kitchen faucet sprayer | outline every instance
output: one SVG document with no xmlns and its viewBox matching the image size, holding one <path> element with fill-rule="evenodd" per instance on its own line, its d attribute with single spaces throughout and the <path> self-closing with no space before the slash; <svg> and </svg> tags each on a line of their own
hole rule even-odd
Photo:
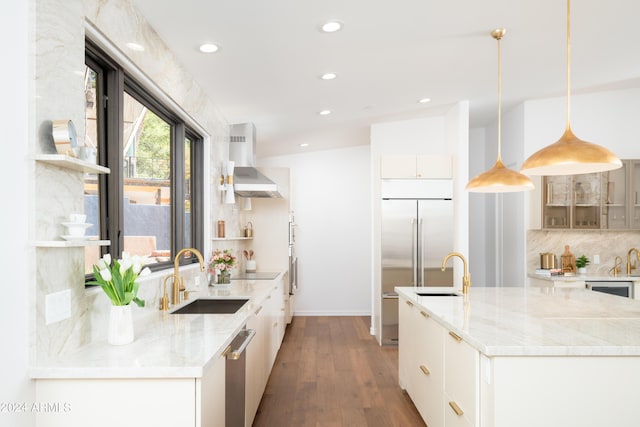
<svg viewBox="0 0 640 427">
<path fill-rule="evenodd" d="M 469 289 L 471 285 L 471 281 L 470 276 L 468 270 L 468 266 L 467 261 L 462 253 L 456 252 L 451 252 L 443 259 L 441 270 L 445 271 L 447 262 L 449 258 L 454 257 L 458 257 L 463 261 L 464 272 L 462 280 L 462 291 L 464 295 L 468 294 Z"/>
<path fill-rule="evenodd" d="M 632 248 L 628 251 L 627 256 L 627 275 L 631 275 L 632 270 L 637 268 L 636 267 L 636 261 L 634 260 L 632 265 L 631 260 L 631 256 L 635 251 L 636 259 L 640 261 L 640 251 L 636 248 Z"/>
<path fill-rule="evenodd" d="M 166 302 L 166 280 L 171 277 L 173 279 L 171 304 L 176 306 L 180 301 L 180 291 L 185 290 L 184 283 L 184 278 L 181 277 L 179 273 L 179 261 L 181 256 L 185 253 L 190 252 L 196 255 L 199 262 L 201 271 L 205 271 L 206 267 L 201 253 L 196 248 L 184 248 L 177 253 L 174 259 L 174 273 L 165 277 L 164 282 L 164 295 L 163 295 L 160 307 L 161 310 L 167 310 L 168 308 Z"/>
</svg>

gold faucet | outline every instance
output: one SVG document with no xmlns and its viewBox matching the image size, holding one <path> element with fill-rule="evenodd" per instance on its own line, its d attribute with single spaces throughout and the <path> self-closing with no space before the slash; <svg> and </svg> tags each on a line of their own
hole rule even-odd
<svg viewBox="0 0 640 427">
<path fill-rule="evenodd" d="M 165 277 L 164 284 L 164 294 L 161 301 L 160 310 L 168 310 L 167 297 L 166 281 L 170 278 L 173 278 L 171 304 L 176 306 L 180 301 L 180 291 L 185 290 L 184 283 L 184 279 L 179 274 L 179 260 L 182 255 L 187 252 L 191 252 L 196 255 L 199 261 L 201 271 L 205 271 L 205 265 L 204 260 L 200 252 L 194 248 L 184 248 L 177 253 L 174 260 L 174 273 Z"/>
<path fill-rule="evenodd" d="M 631 275 L 632 270 L 636 268 L 636 264 L 635 259 L 632 265 L 631 261 L 631 254 L 635 252 L 637 261 L 638 260 L 640 260 L 640 251 L 636 248 L 632 248 L 628 251 L 627 256 L 627 275 Z"/>
<path fill-rule="evenodd" d="M 468 270 L 468 266 L 467 261 L 462 253 L 456 252 L 451 252 L 443 259 L 441 270 L 445 272 L 447 260 L 454 256 L 458 257 L 462 260 L 464 268 L 464 272 L 462 280 L 462 291 L 464 295 L 468 294 L 469 289 L 471 285 L 471 281 L 470 276 Z"/>
<path fill-rule="evenodd" d="M 614 260 L 614 265 L 612 269 L 609 271 L 612 271 L 614 277 L 617 277 L 620 272 L 620 269 L 622 265 L 622 259 L 620 256 L 616 256 Z"/>
</svg>

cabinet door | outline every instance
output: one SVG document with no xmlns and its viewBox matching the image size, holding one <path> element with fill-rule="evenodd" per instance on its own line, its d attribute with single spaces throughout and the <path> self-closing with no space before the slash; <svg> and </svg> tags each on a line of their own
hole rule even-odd
<svg viewBox="0 0 640 427">
<path fill-rule="evenodd" d="M 416 353 L 416 363 L 412 372 L 415 377 L 415 396 L 413 400 L 422 417 L 429 426 L 444 426 L 444 400 L 442 391 L 444 386 L 444 328 L 437 324 L 424 310 L 414 310 L 414 323 L 418 326 L 415 331 L 417 344 Z"/>
<path fill-rule="evenodd" d="M 266 364 L 266 341 L 265 336 L 266 328 L 264 310 L 264 306 L 260 305 L 255 311 L 253 315 L 247 320 L 246 327 L 249 329 L 254 329 L 256 333 L 253 339 L 246 349 L 246 365 L 245 384 L 246 388 L 245 395 L 246 402 L 245 423 L 246 426 L 251 426 L 258 408 L 267 381 Z"/>
<path fill-rule="evenodd" d="M 560 228 L 569 228 L 570 224 L 570 219 L 571 189 L 571 177 L 567 176 L 545 176 L 543 180 L 543 228 L 549 229 Z"/>
<path fill-rule="evenodd" d="M 601 173 L 591 173 L 573 176 L 573 187 L 574 193 L 573 214 L 572 227 L 575 229 L 596 229 L 600 228 L 600 213 L 601 191 Z"/>
<path fill-rule="evenodd" d="M 384 156 L 381 160 L 381 167 L 380 174 L 382 179 L 405 179 L 416 178 L 416 155 L 399 155 L 397 156 Z"/>
<path fill-rule="evenodd" d="M 197 380 L 197 391 L 196 416 L 196 427 L 225 427 L 225 369 L 226 359 L 221 356 L 215 363 L 204 372 L 203 377 Z"/>
<path fill-rule="evenodd" d="M 618 169 L 602 173 L 601 186 L 601 195 L 602 213 L 601 228 L 606 229 L 625 229 L 629 227 L 629 220 L 627 199 L 628 189 L 627 177 L 628 167 L 628 162 L 623 161 L 623 167 Z"/>
<path fill-rule="evenodd" d="M 631 207 L 630 229 L 640 229 L 640 160 L 635 160 L 630 163 L 630 193 L 629 191 L 630 198 L 629 203 Z"/>
<path fill-rule="evenodd" d="M 455 334 L 448 331 L 444 341 L 445 353 L 445 375 L 444 387 L 445 409 L 445 426 L 475 426 L 478 419 L 479 373 L 479 353 Z"/>
<path fill-rule="evenodd" d="M 445 156 L 419 155 L 416 159 L 416 177 L 423 179 L 450 179 L 453 177 L 452 170 L 452 160 L 450 156 Z"/>
<path fill-rule="evenodd" d="M 409 395 L 414 391 L 415 373 L 412 368 L 417 363 L 415 358 L 417 342 L 415 334 L 416 329 L 413 320 L 414 316 L 413 314 L 416 309 L 414 303 L 401 296 L 398 300 L 399 308 L 399 312 L 398 317 L 399 321 L 398 330 L 398 352 L 399 374 L 399 381 L 400 387 L 406 390 Z"/>
</svg>

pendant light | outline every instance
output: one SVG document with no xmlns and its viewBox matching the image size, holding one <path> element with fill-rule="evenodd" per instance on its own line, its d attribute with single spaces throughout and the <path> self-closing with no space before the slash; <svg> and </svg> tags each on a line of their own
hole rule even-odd
<svg viewBox="0 0 640 427">
<path fill-rule="evenodd" d="M 500 41 L 507 31 L 504 29 L 497 29 L 491 32 L 491 36 L 498 41 L 498 151 L 496 163 L 491 169 L 476 176 L 467 184 L 466 189 L 471 192 L 478 192 L 495 193 L 525 191 L 532 190 L 534 186 L 531 180 L 526 176 L 518 172 L 507 168 L 503 163 L 501 159 L 501 66 Z"/>
<path fill-rule="evenodd" d="M 570 124 L 570 0 L 567 0 L 567 105 L 566 109 L 567 119 L 565 132 L 558 141 L 536 152 L 527 159 L 521 168 L 521 172 L 530 175 L 570 175 L 599 172 L 617 169 L 622 166 L 620 159 L 609 150 L 596 144 L 581 140 L 573 134 Z"/>
</svg>

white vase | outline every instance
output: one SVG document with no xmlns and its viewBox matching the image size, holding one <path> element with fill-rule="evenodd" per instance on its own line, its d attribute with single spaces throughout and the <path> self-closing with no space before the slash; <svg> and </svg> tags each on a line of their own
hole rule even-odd
<svg viewBox="0 0 640 427">
<path fill-rule="evenodd" d="M 577 268 L 577 273 L 582 275 L 586 274 L 586 267 L 579 267 L 581 268 Z"/>
<path fill-rule="evenodd" d="M 134 338 L 133 324 L 131 310 L 131 305 L 119 306 L 111 305 L 108 334 L 108 343 L 114 345 L 123 345 L 133 342 Z"/>
</svg>

